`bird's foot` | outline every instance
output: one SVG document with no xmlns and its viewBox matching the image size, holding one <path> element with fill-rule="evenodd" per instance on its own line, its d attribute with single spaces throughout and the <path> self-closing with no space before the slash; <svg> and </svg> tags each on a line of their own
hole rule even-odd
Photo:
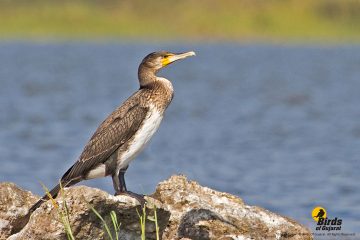
<svg viewBox="0 0 360 240">
<path fill-rule="evenodd" d="M 123 192 L 118 191 L 120 192 L 115 192 L 115 196 L 120 195 L 126 195 L 136 199 L 140 204 L 143 209 L 146 203 L 146 201 L 144 197 L 146 195 L 139 194 L 129 191 L 121 191 Z"/>
</svg>

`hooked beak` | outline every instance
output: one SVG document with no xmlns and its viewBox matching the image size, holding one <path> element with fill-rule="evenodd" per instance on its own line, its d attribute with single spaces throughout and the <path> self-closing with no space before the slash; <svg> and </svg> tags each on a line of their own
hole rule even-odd
<svg viewBox="0 0 360 240">
<path fill-rule="evenodd" d="M 183 53 L 170 55 L 162 59 L 162 65 L 165 66 L 169 64 L 178 60 L 180 60 L 186 58 L 190 56 L 194 56 L 196 55 L 194 51 L 190 51 L 190 52 Z"/>
</svg>

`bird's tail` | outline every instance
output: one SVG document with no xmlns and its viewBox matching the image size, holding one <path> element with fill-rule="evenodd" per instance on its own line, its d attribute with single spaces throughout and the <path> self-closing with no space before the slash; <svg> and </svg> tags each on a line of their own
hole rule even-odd
<svg viewBox="0 0 360 240">
<path fill-rule="evenodd" d="M 39 207 L 40 207 L 42 203 L 47 201 L 48 199 L 49 201 L 49 195 L 54 199 L 56 198 L 61 188 L 63 188 L 71 186 L 81 181 L 81 178 L 78 178 L 67 180 L 63 177 L 60 181 L 60 183 L 58 184 L 51 190 L 46 194 L 37 202 L 29 209 L 29 213 L 31 214 L 33 212 Z"/>
<path fill-rule="evenodd" d="M 59 192 L 61 187 L 60 187 L 61 185 L 64 186 L 64 183 L 59 183 L 51 190 L 46 194 L 30 208 L 29 211 L 31 213 L 33 212 L 45 202 L 48 200 L 49 200 L 49 196 L 50 194 L 52 198 L 56 198 Z"/>
<path fill-rule="evenodd" d="M 80 177 L 70 179 L 68 176 L 68 175 L 73 167 L 72 165 L 72 167 L 68 169 L 68 171 L 64 174 L 59 183 L 53 189 L 48 192 L 37 202 L 29 209 L 29 214 L 31 214 L 33 212 L 45 202 L 48 200 L 50 195 L 54 200 L 56 198 L 61 188 L 68 187 L 73 185 L 81 181 L 83 179 Z"/>
</svg>

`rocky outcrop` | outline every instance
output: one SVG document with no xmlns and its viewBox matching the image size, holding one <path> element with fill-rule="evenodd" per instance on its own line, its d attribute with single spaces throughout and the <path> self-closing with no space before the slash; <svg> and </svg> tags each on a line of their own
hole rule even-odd
<svg viewBox="0 0 360 240">
<path fill-rule="evenodd" d="M 173 176 L 170 179 L 159 184 L 153 196 L 167 206 L 171 214 L 169 224 L 163 235 L 164 239 L 190 238 L 191 239 L 295 239 L 312 239 L 311 234 L 308 229 L 292 220 L 258 207 L 245 205 L 241 199 L 228 193 L 220 192 L 204 187 L 193 181 L 189 182 L 184 176 Z"/>
<path fill-rule="evenodd" d="M 309 230 L 292 220 L 258 207 L 245 205 L 241 199 L 230 194 L 216 191 L 199 185 L 195 182 L 189 181 L 183 176 L 174 176 L 167 180 L 160 183 L 152 196 L 147 197 L 146 213 L 148 217 L 145 226 L 146 239 L 156 239 L 156 226 L 154 222 L 154 209 L 156 209 L 157 221 L 161 239 L 308 239 L 312 239 Z M 76 186 L 64 190 L 63 195 L 58 197 L 55 202 L 48 201 L 33 213 L 26 226 L 22 228 L 27 209 L 36 201 L 37 197 L 28 192 L 21 190 L 13 184 L 4 183 L 0 185 L 0 239 L 67 239 L 63 222 L 59 214 L 60 209 L 64 209 L 65 202 L 68 210 L 67 219 L 75 239 L 109 239 L 104 222 L 91 210 L 92 206 L 103 218 L 114 235 L 110 212 L 115 211 L 118 220 L 121 224 L 119 232 L 119 239 L 140 239 L 141 229 L 138 213 L 142 215 L 142 211 L 136 200 L 125 196 L 113 196 L 103 191 L 85 186 Z"/>
<path fill-rule="evenodd" d="M 22 227 L 26 224 L 27 220 L 25 217 L 30 206 L 38 200 L 38 196 L 32 194 L 31 192 L 22 190 L 13 183 L 3 182 L 5 183 L 0 183 L 0 239 L 5 239 L 9 236 L 21 230 Z"/>
<path fill-rule="evenodd" d="M 119 234 L 120 239 L 140 239 L 140 232 L 141 228 L 138 214 L 142 214 L 142 210 L 135 199 L 125 196 L 114 196 L 100 190 L 84 186 L 76 186 L 64 190 L 64 196 L 59 196 L 56 202 L 47 201 L 49 202 L 43 205 L 33 213 L 27 225 L 18 233 L 8 239 L 30 240 L 49 239 L 67 239 L 65 228 L 64 219 L 69 222 L 73 236 L 77 239 L 86 239 L 90 240 L 97 239 L 110 239 L 106 232 L 105 225 L 91 208 L 94 208 L 104 220 L 115 237 L 113 225 L 110 215 L 110 211 L 115 211 L 118 220 L 121 224 Z M 150 200 L 146 210 L 148 216 L 153 216 L 154 205 L 157 209 L 157 215 L 160 232 L 164 230 L 168 222 L 170 214 L 167 210 L 165 206 L 155 199 L 148 199 Z M 156 234 L 154 222 L 146 221 L 146 235 L 147 239 L 156 239 Z M 61 212 L 67 209 L 67 214 L 64 213 L 62 219 Z"/>
</svg>

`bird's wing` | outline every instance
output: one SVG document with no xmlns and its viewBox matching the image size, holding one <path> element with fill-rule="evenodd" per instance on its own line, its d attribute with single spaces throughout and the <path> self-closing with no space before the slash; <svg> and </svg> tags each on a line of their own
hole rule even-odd
<svg viewBox="0 0 360 240">
<path fill-rule="evenodd" d="M 66 172 L 62 178 L 68 180 L 78 178 L 83 176 L 95 166 L 106 161 L 118 148 L 131 138 L 132 135 L 138 130 L 146 116 L 148 108 L 140 106 L 139 104 L 131 105 L 125 103 L 124 105 L 113 112 L 99 127 L 85 147 L 78 161 Z"/>
</svg>

